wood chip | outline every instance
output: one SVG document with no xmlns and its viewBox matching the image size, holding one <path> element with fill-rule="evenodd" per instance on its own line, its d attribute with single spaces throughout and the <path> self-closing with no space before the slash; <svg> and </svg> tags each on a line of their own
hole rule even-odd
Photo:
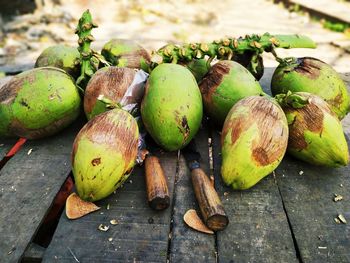
<svg viewBox="0 0 350 263">
<path fill-rule="evenodd" d="M 195 209 L 189 209 L 185 214 L 183 218 L 185 223 L 190 227 L 193 229 L 198 231 L 201 232 L 209 234 L 214 234 L 214 232 L 205 225 L 199 217 Z"/>
<path fill-rule="evenodd" d="M 100 209 L 100 207 L 96 206 L 94 203 L 85 201 L 80 198 L 76 193 L 73 193 L 67 198 L 66 203 L 66 214 L 67 218 L 72 219 L 76 219 L 86 215 L 92 212 L 96 211 Z"/>
<path fill-rule="evenodd" d="M 13 253 L 16 249 L 16 247 L 12 247 L 10 251 L 9 250 L 7 254 L 9 255 Z"/>
<path fill-rule="evenodd" d="M 342 214 L 339 214 L 338 217 L 339 221 L 344 224 L 347 224 L 347 222 L 345 218 Z"/>
<path fill-rule="evenodd" d="M 140 156 L 142 161 L 144 161 L 146 157 L 149 153 L 149 151 L 145 149 L 142 149 L 140 152 Z"/>
<path fill-rule="evenodd" d="M 115 225 L 117 225 L 119 223 L 116 219 L 112 219 L 111 221 L 110 219 L 110 224 Z"/>
<path fill-rule="evenodd" d="M 343 200 L 343 196 L 342 195 L 334 194 L 334 200 L 333 198 L 334 202 L 337 202 Z"/>
<path fill-rule="evenodd" d="M 101 224 L 98 226 L 98 230 L 105 232 L 107 232 L 109 230 L 109 226 L 108 226 Z"/>
</svg>

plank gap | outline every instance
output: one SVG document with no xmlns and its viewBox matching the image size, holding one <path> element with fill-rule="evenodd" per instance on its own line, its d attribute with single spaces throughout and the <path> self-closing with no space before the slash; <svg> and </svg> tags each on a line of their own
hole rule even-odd
<svg viewBox="0 0 350 263">
<path fill-rule="evenodd" d="M 208 136 L 208 158 L 210 174 L 210 179 L 212 180 L 213 178 L 214 182 L 214 187 L 216 191 L 218 191 L 215 180 L 214 171 L 213 152 L 213 138 L 212 133 L 213 125 L 211 124 L 207 124 L 208 130 L 207 128 Z M 217 232 L 214 232 L 214 237 L 215 257 L 215 262 L 218 263 L 219 261 L 219 255 L 218 240 L 218 236 Z"/>
<path fill-rule="evenodd" d="M 62 185 L 60 189 L 57 193 L 52 203 L 52 204 L 44 218 L 38 230 L 33 239 L 33 242 L 45 248 L 49 246 L 59 222 L 59 220 L 64 210 L 66 200 L 71 193 L 74 185 L 72 177 L 72 172 L 70 172 Z"/>
<path fill-rule="evenodd" d="M 24 250 L 24 253 L 20 256 L 20 260 L 21 262 L 25 261 L 25 252 L 29 250 L 31 246 L 32 243 L 36 244 L 45 248 L 45 251 L 51 241 L 54 233 L 57 227 L 59 220 L 60 217 L 63 211 L 63 207 L 61 212 L 60 210 L 57 220 L 57 223 L 53 230 L 51 235 L 49 238 L 49 243 L 45 245 L 44 245 L 40 242 L 37 241 L 40 234 L 43 230 L 44 224 L 45 226 L 45 221 L 51 212 L 55 202 L 56 198 L 60 191 L 58 191 L 55 197 L 52 201 L 45 213 L 44 218 L 43 216 L 33 234 Z M 60 190 L 61 190 L 66 181 L 63 181 L 65 182 L 61 185 Z M 65 178 L 68 178 L 68 174 L 67 177 Z"/>
<path fill-rule="evenodd" d="M 178 150 L 177 157 L 176 166 L 176 170 L 174 182 L 173 192 L 171 205 L 171 209 L 170 224 L 168 238 L 167 257 L 167 262 L 170 262 L 171 252 L 171 246 L 172 238 L 174 223 L 173 224 L 175 211 L 176 195 L 176 189 L 177 189 L 176 185 L 178 181 L 179 175 L 179 164 L 180 150 Z"/>
<path fill-rule="evenodd" d="M 284 213 L 285 213 L 290 231 L 292 237 L 294 248 L 296 253 L 296 257 L 300 263 L 304 263 L 303 262 L 300 251 L 292 225 L 286 208 L 283 196 L 280 189 L 278 182 L 277 178 L 276 180 L 275 172 L 273 172 L 273 175 L 275 183 L 277 186 L 278 192 L 280 196 Z"/>
</svg>

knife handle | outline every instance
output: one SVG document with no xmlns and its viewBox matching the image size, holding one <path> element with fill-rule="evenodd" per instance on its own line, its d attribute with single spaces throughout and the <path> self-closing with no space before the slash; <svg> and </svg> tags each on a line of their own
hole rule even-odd
<svg viewBox="0 0 350 263">
<path fill-rule="evenodd" d="M 170 204 L 170 200 L 168 188 L 167 181 L 165 177 L 164 172 L 160 164 L 158 157 L 152 156 L 147 155 L 145 159 L 145 174 L 146 184 L 147 196 L 148 202 L 150 207 L 156 210 L 162 210 L 167 208 Z"/>
<path fill-rule="evenodd" d="M 229 222 L 228 218 L 224 210 L 224 208 L 218 195 L 212 183 L 208 177 L 205 173 L 201 168 L 196 168 L 191 171 L 192 182 L 194 189 L 195 195 L 199 205 L 204 222 L 209 228 L 215 231 L 222 230 L 226 227 Z"/>
</svg>

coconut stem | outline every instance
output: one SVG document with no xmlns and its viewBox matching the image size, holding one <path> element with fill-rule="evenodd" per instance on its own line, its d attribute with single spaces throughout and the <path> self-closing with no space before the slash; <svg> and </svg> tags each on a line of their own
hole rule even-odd
<svg viewBox="0 0 350 263">
<path fill-rule="evenodd" d="M 274 52 L 274 48 L 315 48 L 316 44 L 309 38 L 305 36 L 295 35 L 271 35 L 267 32 L 261 36 L 256 34 L 248 35 L 244 38 L 226 38 L 210 43 L 194 43 L 179 45 L 181 46 L 170 44 L 152 53 L 150 68 L 153 68 L 162 63 L 170 63 L 187 62 L 196 59 L 200 59 L 206 56 L 210 59 L 216 58 L 221 59 L 231 59 L 236 54 L 243 54 L 246 52 L 251 52 L 255 53 L 254 58 L 258 57 L 258 55 L 264 52 Z M 256 71 L 256 59 L 253 58 L 251 68 Z"/>
<path fill-rule="evenodd" d="M 285 106 L 291 107 L 295 109 L 302 108 L 308 104 L 309 104 L 309 99 L 299 94 L 293 93 L 289 91 L 288 90 L 287 94 L 279 94 L 275 96 L 276 101 L 283 107 L 287 107 Z"/>
<path fill-rule="evenodd" d="M 123 107 L 118 103 L 109 99 L 102 95 L 99 95 L 97 99 L 105 104 L 107 108 L 112 109 L 118 108 L 120 109 Z"/>
<path fill-rule="evenodd" d="M 92 21 L 92 17 L 90 12 L 87 9 L 82 15 L 81 19 L 80 17 L 75 33 L 79 36 L 78 42 L 79 46 L 78 49 L 80 53 L 81 73 L 79 77 L 76 82 L 77 85 L 85 87 L 89 78 L 91 77 L 98 68 L 98 60 L 97 63 L 93 59 L 93 52 L 90 47 L 91 43 L 94 39 L 91 33 L 92 29 L 98 26 Z"/>
</svg>

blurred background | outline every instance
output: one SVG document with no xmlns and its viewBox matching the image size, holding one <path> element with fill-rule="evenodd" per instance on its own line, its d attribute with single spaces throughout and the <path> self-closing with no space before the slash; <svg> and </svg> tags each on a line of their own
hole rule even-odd
<svg viewBox="0 0 350 263">
<path fill-rule="evenodd" d="M 78 20 L 83 11 L 89 9 L 99 27 L 92 32 L 96 40 L 93 44 L 93 49 L 98 50 L 111 38 L 131 39 L 137 41 L 149 51 L 160 48 L 166 43 L 201 42 L 209 42 L 226 36 L 235 37 L 253 33 L 290 34 L 294 33 L 305 34 L 317 42 L 318 48 L 314 50 L 303 49 L 283 50 L 278 49 L 278 56 L 313 56 L 331 64 L 339 72 L 350 72 L 350 2 L 343 0 L 296 0 L 290 1 L 246 0 L 179 0 L 175 1 L 165 0 L 97 0 L 93 1 L 83 0 L 0 0 L 0 71 L 14 72 L 20 68 L 32 67 L 37 57 L 45 47 L 58 43 L 66 43 L 77 47 L 77 36 L 73 33 Z M 276 66 L 277 62 L 268 54 L 264 54 L 264 61 L 266 66 Z"/>
</svg>

